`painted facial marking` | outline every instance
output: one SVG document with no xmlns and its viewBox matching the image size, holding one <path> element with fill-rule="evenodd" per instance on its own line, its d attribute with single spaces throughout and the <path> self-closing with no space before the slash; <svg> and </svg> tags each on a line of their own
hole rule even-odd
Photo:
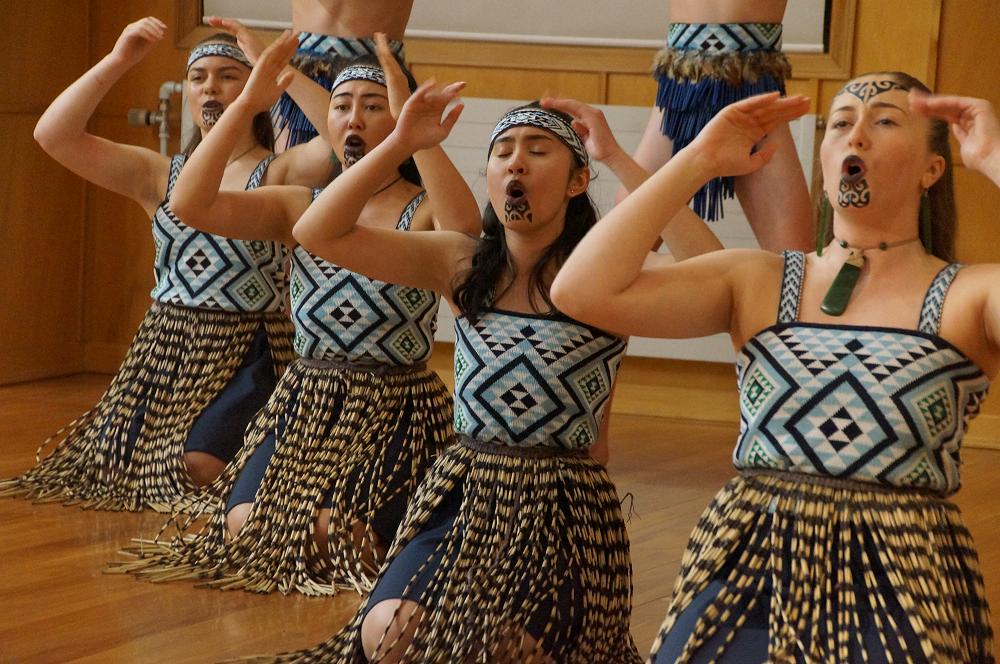
<svg viewBox="0 0 1000 664">
<path fill-rule="evenodd" d="M 847 182 L 842 179 L 839 185 L 839 190 L 837 198 L 838 205 L 843 208 L 850 207 L 855 207 L 859 208 L 866 207 L 870 201 L 870 190 L 866 179 L 862 179 L 856 182 Z"/>
<path fill-rule="evenodd" d="M 905 88 L 897 82 L 890 79 L 882 79 L 884 80 L 862 81 L 852 82 L 845 85 L 837 94 L 846 93 L 853 95 L 864 103 L 866 103 L 874 97 L 892 90 L 900 90 L 905 91 Z"/>
<path fill-rule="evenodd" d="M 203 107 L 202 112 L 202 117 L 204 124 L 208 127 L 210 127 L 217 123 L 221 116 L 225 108 L 220 104 Z"/>
<path fill-rule="evenodd" d="M 513 202 L 509 199 L 505 201 L 504 210 L 505 221 L 509 222 L 522 220 L 532 223 L 532 213 L 527 199 L 523 198 L 522 200 Z"/>
</svg>

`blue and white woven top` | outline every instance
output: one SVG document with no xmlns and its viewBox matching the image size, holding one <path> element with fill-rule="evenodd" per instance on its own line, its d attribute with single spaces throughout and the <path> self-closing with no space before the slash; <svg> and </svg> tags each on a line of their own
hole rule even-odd
<svg viewBox="0 0 1000 664">
<path fill-rule="evenodd" d="M 736 358 L 742 429 L 733 456 L 737 469 L 775 469 L 908 488 L 921 488 L 948 494 L 959 489 L 960 445 L 970 420 L 977 415 L 990 383 L 980 368 L 938 334 L 945 296 L 961 265 L 949 264 L 936 276 L 924 299 L 916 330 L 848 325 L 797 323 L 799 297 L 804 274 L 804 255 L 786 251 L 778 323 L 761 331 L 748 341 Z"/>
<path fill-rule="evenodd" d="M 596 442 L 601 418 L 626 346 L 622 339 L 570 319 L 494 310 L 483 313 L 475 325 L 462 315 L 456 319 L 455 372 L 455 432 L 475 438 L 518 447 L 543 446 L 584 449 Z"/>
<path fill-rule="evenodd" d="M 270 312 L 284 310 L 286 284 L 284 266 L 289 250 L 280 242 L 256 240 L 235 240 L 197 230 L 186 225 L 170 211 L 168 201 L 172 189 L 186 158 L 182 153 L 171 160 L 166 199 L 157 209 L 152 220 L 152 231 L 155 249 L 154 274 L 157 282 L 150 295 L 155 301 L 182 306 L 240 312 Z M 246 190 L 254 189 L 259 185 L 273 156 L 269 156 L 258 164 L 247 182 Z"/>
<path fill-rule="evenodd" d="M 358 363 L 407 366 L 426 361 L 431 356 L 440 296 L 430 291 L 400 286 L 368 278 L 317 257 L 299 246 L 292 252 L 291 291 L 292 315 L 295 328 L 294 347 L 299 356 L 315 359 Z M 414 212 L 426 195 L 422 191 L 404 208 L 396 229 L 409 230 Z"/>
</svg>

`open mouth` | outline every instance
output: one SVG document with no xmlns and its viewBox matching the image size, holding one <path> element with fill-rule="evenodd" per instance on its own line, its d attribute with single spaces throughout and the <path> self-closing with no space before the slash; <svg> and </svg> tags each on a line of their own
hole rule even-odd
<svg viewBox="0 0 1000 664">
<path fill-rule="evenodd" d="M 523 203 L 526 198 L 526 191 L 524 185 L 519 181 L 515 179 L 508 182 L 505 191 L 508 203 L 515 206 Z"/>
<path fill-rule="evenodd" d="M 211 100 L 204 103 L 202 107 L 202 117 L 206 126 L 212 126 L 219 120 L 224 110 L 223 104 L 215 100 Z"/>
<path fill-rule="evenodd" d="M 344 148 L 344 153 L 345 163 L 348 165 L 355 163 L 365 155 L 365 142 L 360 136 L 354 135 L 350 135 L 345 139 Z"/>
<path fill-rule="evenodd" d="M 864 178 L 866 171 L 865 165 L 862 159 L 854 154 L 844 159 L 842 166 L 841 176 L 841 180 L 848 184 L 854 184 Z"/>
</svg>

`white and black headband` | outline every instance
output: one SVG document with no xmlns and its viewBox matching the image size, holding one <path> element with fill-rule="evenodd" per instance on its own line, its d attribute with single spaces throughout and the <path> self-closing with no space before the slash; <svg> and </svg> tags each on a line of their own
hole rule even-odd
<svg viewBox="0 0 1000 664">
<path fill-rule="evenodd" d="M 202 58 L 216 56 L 229 58 L 238 62 L 252 69 L 253 65 L 242 50 L 238 47 L 232 44 L 216 42 L 211 42 L 196 46 L 190 53 L 187 63 L 186 69 L 189 70 L 196 61 Z"/>
<path fill-rule="evenodd" d="M 363 80 L 373 82 L 387 87 L 385 75 L 381 68 L 371 65 L 350 65 L 342 70 L 337 76 L 330 90 L 334 90 L 341 85 L 346 82 L 354 80 Z"/>
<path fill-rule="evenodd" d="M 589 166 L 589 156 L 581 138 L 567 121 L 561 116 L 541 108 L 517 108 L 510 111 L 501 118 L 491 136 L 488 154 L 492 153 L 493 146 L 497 138 L 510 128 L 521 126 L 533 126 L 547 130 L 556 135 L 571 151 L 583 166 Z"/>
</svg>

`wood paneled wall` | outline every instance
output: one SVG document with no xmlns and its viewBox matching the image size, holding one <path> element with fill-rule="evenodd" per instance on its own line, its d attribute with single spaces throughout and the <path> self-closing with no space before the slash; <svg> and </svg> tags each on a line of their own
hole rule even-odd
<svg viewBox="0 0 1000 664">
<path fill-rule="evenodd" d="M 120 82 L 99 107 L 92 129 L 105 137 L 157 148 L 155 129 L 128 127 L 124 114 L 133 106 L 155 107 L 159 84 L 182 77 L 186 47 L 209 30 L 191 28 L 199 13 L 197 0 L 95 0 L 53 4 L 13 0 L 0 18 L 10 39 L 0 62 L 4 94 L 0 99 L 0 129 L 8 140 L 10 158 L 1 165 L 5 186 L 0 233 L 2 243 L 0 313 L 3 353 L 0 357 L 0 383 L 79 370 L 114 371 L 149 301 L 152 247 L 147 219 L 137 205 L 84 184 L 42 155 L 30 138 L 30 128 L 45 105 L 78 74 L 110 50 L 125 23 L 153 14 L 175 27 L 176 42 L 162 44 Z M 849 0 L 838 3 L 838 20 L 854 28 L 836 39 L 833 57 L 793 56 L 794 77 L 789 83 L 790 91 L 811 96 L 814 111 L 823 114 L 844 80 L 864 71 L 897 69 L 911 72 L 939 90 L 988 98 L 1000 108 L 995 72 L 1000 70 L 1000 51 L 985 47 L 1000 30 L 1000 14 L 987 10 L 990 3 L 965 0 Z M 656 86 L 647 73 L 653 51 L 411 40 L 406 48 L 418 79 L 468 80 L 467 95 L 519 99 L 559 93 L 592 102 L 635 105 L 651 104 Z M 731 421 L 736 410 L 731 368 L 708 364 L 632 358 L 623 370 L 620 402 L 631 411 Z M 1000 261 L 1000 250 L 992 240 L 1000 230 L 1000 192 L 981 176 L 958 165 L 955 173 L 960 214 L 959 255 L 963 261 Z M 973 428 L 974 440 L 1000 441 L 1000 399 L 993 399 Z M 42 42 L 59 44 L 57 49 L 40 48 Z M 684 389 L 696 379 L 696 390 Z"/>
</svg>

